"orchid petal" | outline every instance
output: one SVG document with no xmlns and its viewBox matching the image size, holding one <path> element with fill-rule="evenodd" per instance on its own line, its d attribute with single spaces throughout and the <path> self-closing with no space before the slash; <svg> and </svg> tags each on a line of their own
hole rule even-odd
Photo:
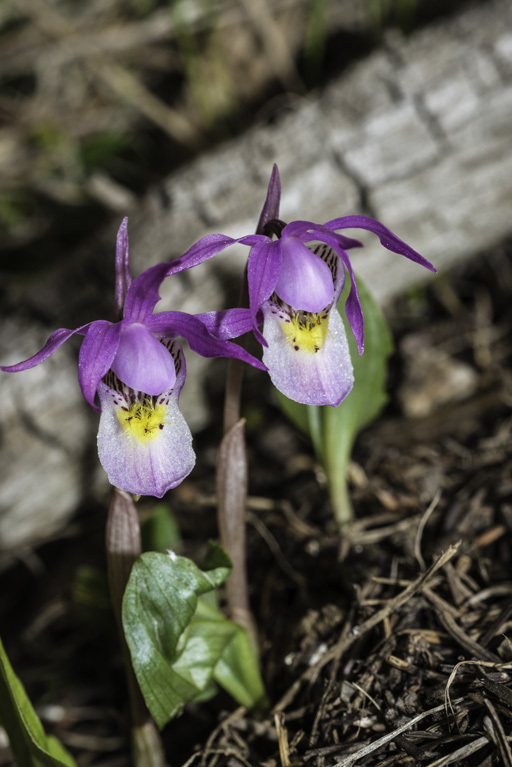
<svg viewBox="0 0 512 767">
<path fill-rule="evenodd" d="M 160 299 L 159 291 L 161 284 L 167 275 L 168 263 L 162 263 L 150 268 L 138 276 L 131 284 L 126 296 L 123 315 L 125 319 L 134 322 L 143 322 L 146 317 L 152 313 L 157 303 Z"/>
<path fill-rule="evenodd" d="M 173 343 L 173 354 L 179 362 L 179 370 L 174 388 L 170 391 L 161 394 L 156 400 L 153 418 L 148 423 L 149 429 L 141 428 L 140 418 L 138 430 L 130 428 L 128 414 L 134 406 L 133 401 L 123 395 L 123 386 L 120 392 L 101 382 L 98 391 L 101 404 L 101 414 L 98 435 L 98 450 L 101 463 L 113 485 L 125 491 L 138 495 L 148 495 L 162 497 L 166 491 L 175 487 L 190 473 L 195 463 L 191 432 L 179 408 L 179 395 L 185 379 L 185 367 L 184 356 L 178 343 Z M 140 399 L 135 405 L 147 413 L 154 403 Z"/>
<path fill-rule="evenodd" d="M 187 340 L 192 350 L 204 357 L 233 357 L 246 362 L 262 370 L 267 370 L 262 363 L 239 346 L 226 340 L 217 338 L 209 332 L 206 326 L 197 317 L 181 312 L 170 311 L 155 314 L 146 320 L 146 327 L 152 332 L 164 338 L 168 337 L 181 336 Z"/>
<path fill-rule="evenodd" d="M 281 187 L 279 174 L 277 165 L 274 163 L 267 191 L 267 195 L 260 216 L 256 231 L 260 235 L 263 231 L 265 224 L 274 219 L 279 219 L 279 214 L 281 191 Z"/>
<path fill-rule="evenodd" d="M 167 264 L 167 277 L 200 264 L 230 246 L 239 243 L 251 246 L 269 239 L 262 235 L 247 235 L 237 239 L 221 234 L 211 234 L 202 238 L 191 247 L 186 253 Z"/>
<path fill-rule="evenodd" d="M 316 239 L 315 235 L 316 231 L 320 232 L 325 229 L 325 224 L 324 226 L 308 221 L 298 220 L 300 221 L 294 221 L 286 225 L 282 232 L 281 237 L 289 237 L 291 236 L 299 238 L 302 243 L 307 243 L 312 242 Z M 333 233 L 338 239 L 340 246 L 345 249 L 363 247 L 363 243 L 358 240 L 341 235 Z"/>
<path fill-rule="evenodd" d="M 203 313 L 195 315 L 196 319 L 199 319 L 209 332 L 217 338 L 225 340 L 235 338 L 245 334 L 253 329 L 253 321 L 250 309 L 245 308 L 232 309 Z"/>
<path fill-rule="evenodd" d="M 316 352 L 303 349 L 297 349 L 282 327 L 286 320 L 273 303 L 269 302 L 263 306 L 264 322 L 264 335 L 269 345 L 263 350 L 263 360 L 268 368 L 271 379 L 276 388 L 289 398 L 297 402 L 310 405 L 328 405 L 337 406 L 349 393 L 353 385 L 353 371 L 345 328 L 336 307 L 332 308 L 329 314 L 328 328 L 324 343 Z"/>
<path fill-rule="evenodd" d="M 132 281 L 129 264 L 129 244 L 127 227 L 129 218 L 125 217 L 122 222 L 117 235 L 116 248 L 115 271 L 115 309 L 117 314 L 120 315 L 122 311 L 127 292 Z"/>
<path fill-rule="evenodd" d="M 53 332 L 49 337 L 45 345 L 41 350 L 31 357 L 19 363 L 9 366 L 0 366 L 1 371 L 12 373 L 18 372 L 32 368 L 43 362 L 48 358 L 67 340 L 74 334 L 85 334 L 94 323 L 88 323 L 76 329 L 71 329 L 61 328 Z"/>
<path fill-rule="evenodd" d="M 78 379 L 83 394 L 87 402 L 96 410 L 98 409 L 94 402 L 99 383 L 109 370 L 117 351 L 122 327 L 122 323 L 113 324 L 103 320 L 99 320 L 92 323 L 81 345 L 78 364 Z"/>
<path fill-rule="evenodd" d="M 412 248 L 381 223 L 369 217 L 357 215 L 353 215 L 331 220 L 326 223 L 325 227 L 333 230 L 349 228 L 361 228 L 370 231 L 378 236 L 382 245 L 389 250 L 401 255 L 416 263 L 421 265 L 434 272 L 437 271 L 431 263 Z"/>
<path fill-rule="evenodd" d="M 202 263 L 224 249 L 238 241 L 226 235 L 218 234 L 211 234 L 202 238 L 197 242 L 182 255 L 167 264 L 167 276 L 178 273 L 184 270 L 195 266 Z"/>
<path fill-rule="evenodd" d="M 296 237 L 282 237 L 280 241 L 282 257 L 282 264 L 278 279 L 275 285 L 275 292 L 283 300 L 296 309 L 314 312 L 320 311 L 331 303 L 334 295 L 334 286 L 331 272 L 327 264 L 304 245 Z"/>
<path fill-rule="evenodd" d="M 247 269 L 249 300 L 255 336 L 259 342 L 265 345 L 266 343 L 258 328 L 259 322 L 258 313 L 259 309 L 270 297 L 274 291 L 281 269 L 283 257 L 279 241 L 273 242 L 266 238 L 264 242 L 259 243 L 251 249 L 248 260 Z"/>
<path fill-rule="evenodd" d="M 112 370 L 123 383 L 135 390 L 141 391 L 149 395 L 158 395 L 174 386 L 176 375 L 174 361 L 167 348 L 155 338 L 145 326 L 134 322 L 122 328 L 118 349 L 111 366 Z"/>
</svg>

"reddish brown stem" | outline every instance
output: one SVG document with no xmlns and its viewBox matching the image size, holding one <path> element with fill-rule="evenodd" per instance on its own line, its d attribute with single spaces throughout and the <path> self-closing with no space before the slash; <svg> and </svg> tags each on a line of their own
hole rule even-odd
<svg viewBox="0 0 512 767">
<path fill-rule="evenodd" d="M 107 568 L 111 598 L 121 644 L 129 695 L 132 720 L 132 748 L 135 767 L 165 767 L 165 760 L 158 732 L 145 704 L 133 670 L 129 651 L 124 635 L 122 623 L 122 601 L 133 564 L 141 552 L 141 539 L 138 515 L 131 495 L 114 488 L 107 521 L 106 538 Z"/>
</svg>

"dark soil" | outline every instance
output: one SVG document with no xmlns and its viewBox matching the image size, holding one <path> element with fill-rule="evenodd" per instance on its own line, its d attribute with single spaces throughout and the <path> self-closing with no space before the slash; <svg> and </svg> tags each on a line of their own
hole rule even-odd
<svg viewBox="0 0 512 767">
<path fill-rule="evenodd" d="M 509 243 L 394 305 L 390 317 L 398 347 L 390 369 L 390 402 L 384 414 L 357 442 L 350 476 L 356 521 L 349 535 L 340 540 L 332 518 L 324 478 L 308 444 L 272 405 L 248 407 L 250 471 L 249 560 L 252 606 L 260 632 L 263 674 L 274 709 L 265 719 L 256 719 L 222 695 L 205 704 L 192 706 L 163 733 L 169 763 L 225 767 L 423 765 L 427 767 L 512 765 L 512 456 L 512 333 L 512 247 Z M 0 601 L 6 646 L 48 730 L 54 732 L 76 756 L 79 765 L 129 765 L 126 700 L 113 622 L 104 601 L 86 607 L 72 588 L 78 565 L 98 568 L 98 595 L 102 595 L 104 509 L 87 509 L 59 539 L 35 552 L 32 560 L 1 574 Z M 212 503 L 215 447 L 220 425 L 197 438 L 198 468 L 169 498 L 178 519 L 186 553 L 194 554 L 216 530 Z M 248 404 L 261 397 L 261 379 L 248 379 Z M 0 765 L 11 764 L 7 748 L 0 746 Z"/>
</svg>

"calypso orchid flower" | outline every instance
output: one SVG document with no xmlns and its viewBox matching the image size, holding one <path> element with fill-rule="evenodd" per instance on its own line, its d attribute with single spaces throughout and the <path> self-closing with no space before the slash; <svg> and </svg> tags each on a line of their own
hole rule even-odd
<svg viewBox="0 0 512 767">
<path fill-rule="evenodd" d="M 333 219 L 324 224 L 317 224 L 307 221 L 296 221 L 286 224 L 279 219 L 281 188 L 278 169 L 274 166 L 256 234 L 234 239 L 221 234 L 209 235 L 196 243 L 183 257 L 207 259 L 232 244 L 241 243 L 251 247 L 247 267 L 250 314 L 245 316 L 245 328 L 237 324 L 237 335 L 252 329 L 263 348 L 263 361 L 276 388 L 291 399 L 304 404 L 337 406 L 349 393 L 353 385 L 353 371 L 345 328 L 337 307 L 337 302 L 343 289 L 347 271 L 350 278 L 350 289 L 345 307 L 346 316 L 361 355 L 364 348 L 364 320 L 353 269 L 347 252 L 348 248 L 362 246 L 360 242 L 339 234 L 336 230 L 356 228 L 368 230 L 377 235 L 384 247 L 435 272 L 433 265 L 379 222 L 366 216 L 356 215 Z M 198 315 L 220 337 L 228 338 L 226 328 L 215 326 L 216 319 L 213 315 Z"/>
<path fill-rule="evenodd" d="M 132 282 L 129 265 L 128 221 L 125 217 L 118 232 L 116 253 L 115 309 L 122 318 L 118 323 L 96 320 L 73 330 L 62 328 L 54 332 L 40 351 L 26 361 L 0 368 L 7 372 L 19 372 L 33 367 L 44 361 L 74 334 L 83 335 L 78 364 L 78 378 L 84 397 L 93 408 L 101 411 L 98 438 L 99 457 L 111 483 L 120 489 L 138 495 L 162 496 L 167 490 L 177 486 L 191 471 L 195 463 L 191 432 L 179 408 L 179 396 L 185 380 L 186 370 L 182 346 L 175 340 L 178 335 L 187 340 L 192 350 L 206 357 L 236 357 L 265 370 L 264 365 L 238 346 L 212 334 L 199 317 L 176 311 L 152 313 L 159 298 L 159 287 L 165 277 L 195 266 L 210 256 L 206 253 L 192 254 L 148 269 Z M 240 317 L 244 319 L 247 310 L 228 310 L 219 313 L 216 323 L 225 337 L 236 337 Z M 98 394 L 100 407 L 94 402 Z"/>
</svg>

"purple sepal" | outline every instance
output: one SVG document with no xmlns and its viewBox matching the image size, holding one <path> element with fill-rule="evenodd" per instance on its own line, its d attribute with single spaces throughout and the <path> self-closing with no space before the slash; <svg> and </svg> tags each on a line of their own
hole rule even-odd
<svg viewBox="0 0 512 767">
<path fill-rule="evenodd" d="M 94 401 L 96 392 L 99 384 L 110 368 L 118 348 L 120 335 L 122 327 L 122 323 L 113 324 L 103 320 L 99 320 L 92 323 L 81 345 L 78 364 L 78 379 L 83 394 L 86 400 L 95 410 L 99 410 Z"/>
<path fill-rule="evenodd" d="M 94 323 L 88 323 L 74 330 L 63 328 L 59 329 L 53 332 L 48 339 L 44 347 L 34 355 L 26 360 L 10 366 L 1 366 L 0 368 L 2 371 L 11 373 L 18 372 L 32 368 L 43 362 L 48 358 L 67 340 L 74 334 L 85 334 Z"/>
<path fill-rule="evenodd" d="M 381 223 L 369 217 L 356 215 L 334 219 L 326 223 L 324 226 L 333 230 L 349 228 L 361 228 L 370 231 L 378 236 L 382 245 L 389 250 L 405 257 L 414 262 L 419 264 L 432 271 L 437 272 L 436 268 L 426 259 L 417 252 L 398 237 L 390 230 Z"/>
<path fill-rule="evenodd" d="M 168 268 L 168 263 L 161 263 L 150 268 L 137 277 L 132 283 L 127 293 L 124 306 L 123 317 L 134 322 L 143 322 L 147 316 L 151 314 L 160 298 L 159 291 L 161 284 L 165 278 Z"/>
<path fill-rule="evenodd" d="M 232 238 L 222 234 L 211 234 L 202 238 L 197 242 L 183 255 L 167 264 L 166 276 L 170 276 L 202 263 L 223 250 L 235 244 L 239 243 L 251 246 L 267 241 L 268 238 L 262 235 L 247 235 L 237 239 Z"/>
<path fill-rule="evenodd" d="M 279 215 L 281 192 L 281 187 L 278 169 L 276 164 L 274 164 L 268 186 L 266 199 L 262 209 L 256 231 L 257 234 L 262 234 L 265 224 L 274 219 L 278 219 Z"/>
<path fill-rule="evenodd" d="M 261 307 L 271 296 L 274 291 L 281 269 L 283 259 L 280 241 L 273 242 L 265 237 L 263 242 L 259 243 L 251 249 L 248 259 L 247 270 L 249 301 L 253 322 L 254 335 L 260 343 L 265 346 L 266 342 L 258 328 L 259 322 L 258 312 Z"/>
<path fill-rule="evenodd" d="M 328 225 L 320 225 L 312 222 L 300 220 L 287 224 L 282 233 L 282 237 L 287 237 L 291 236 L 299 238 L 301 242 L 306 243 L 312 242 L 316 239 L 316 232 L 321 230 Z M 334 233 L 331 229 L 330 233 L 337 237 L 340 246 L 345 249 L 363 247 L 363 243 L 358 240 Z"/>
<path fill-rule="evenodd" d="M 195 315 L 196 319 L 200 320 L 207 330 L 217 338 L 224 340 L 236 338 L 253 330 L 253 320 L 250 310 L 246 308 L 238 308 L 225 310 L 209 312 Z"/>
<path fill-rule="evenodd" d="M 127 227 L 129 218 L 125 217 L 122 222 L 117 235 L 116 247 L 115 270 L 115 310 L 117 315 L 120 316 L 123 308 L 127 292 L 132 281 L 129 264 L 129 244 Z"/>
<path fill-rule="evenodd" d="M 262 370 L 266 370 L 266 366 L 239 346 L 229 341 L 217 338 L 209 332 L 206 326 L 197 317 L 181 312 L 170 311 L 155 314 L 146 319 L 145 325 L 151 332 L 164 337 L 181 336 L 187 340 L 192 350 L 205 357 L 233 357 L 246 362 Z"/>
<path fill-rule="evenodd" d="M 170 276 L 202 263 L 224 249 L 237 242 L 237 240 L 222 234 L 212 234 L 202 238 L 190 248 L 184 254 L 167 264 L 167 269 L 166 276 Z"/>
<path fill-rule="evenodd" d="M 292 237 L 287 237 L 280 240 L 282 259 L 282 264 L 274 290 L 279 297 L 297 310 L 302 310 L 310 312 L 318 312 L 329 306 L 333 299 L 334 289 L 332 274 L 328 264 L 300 242 L 298 238 Z"/>
<path fill-rule="evenodd" d="M 111 369 L 123 383 L 135 390 L 141 391 L 149 395 L 158 395 L 174 386 L 176 378 L 174 361 L 167 348 L 154 337 L 144 325 L 137 323 L 133 323 L 122 327 L 119 344 L 115 357 L 111 365 Z"/>
</svg>

